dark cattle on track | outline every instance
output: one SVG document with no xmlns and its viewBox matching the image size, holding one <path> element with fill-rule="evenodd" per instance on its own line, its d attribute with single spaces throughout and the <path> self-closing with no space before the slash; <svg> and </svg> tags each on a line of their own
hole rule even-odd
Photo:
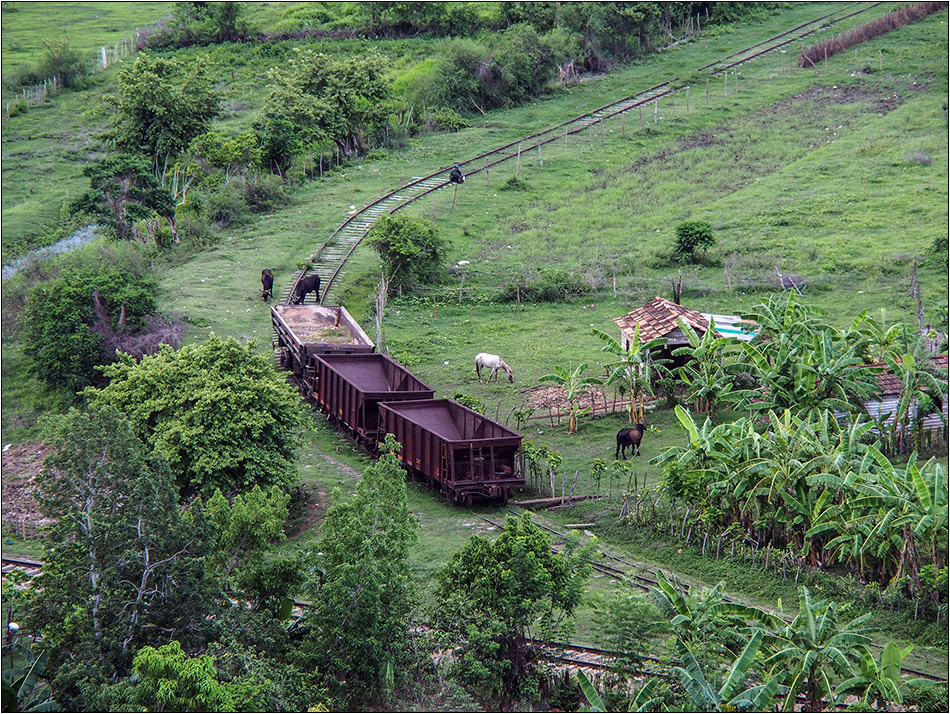
<svg viewBox="0 0 950 714">
<path fill-rule="evenodd" d="M 265 268 L 262 272 L 261 278 L 262 288 L 262 298 L 265 302 L 273 298 L 273 290 L 274 277 L 271 270 Z"/>
<path fill-rule="evenodd" d="M 312 275 L 302 278 L 298 283 L 292 301 L 295 304 L 304 304 L 307 294 L 311 292 L 315 293 L 315 302 L 319 304 L 320 300 L 320 292 L 321 280 L 319 275 Z"/>
<path fill-rule="evenodd" d="M 625 453 L 627 446 L 631 447 L 632 456 L 640 456 L 640 445 L 645 429 L 644 423 L 639 423 L 633 427 L 621 429 L 616 435 L 617 447 L 615 455 L 615 459 L 623 458 L 625 461 L 626 457 Z"/>
</svg>

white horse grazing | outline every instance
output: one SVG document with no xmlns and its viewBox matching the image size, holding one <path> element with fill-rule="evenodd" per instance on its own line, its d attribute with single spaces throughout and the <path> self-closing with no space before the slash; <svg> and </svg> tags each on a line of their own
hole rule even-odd
<svg viewBox="0 0 950 714">
<path fill-rule="evenodd" d="M 497 384 L 498 378 L 497 373 L 499 369 L 503 369 L 506 373 L 509 381 L 513 383 L 513 376 L 512 371 L 508 365 L 497 355 L 484 353 L 480 353 L 475 356 L 476 370 L 479 381 L 482 382 L 481 373 L 482 367 L 492 370 L 486 380 L 490 382 L 493 376 Z"/>
</svg>

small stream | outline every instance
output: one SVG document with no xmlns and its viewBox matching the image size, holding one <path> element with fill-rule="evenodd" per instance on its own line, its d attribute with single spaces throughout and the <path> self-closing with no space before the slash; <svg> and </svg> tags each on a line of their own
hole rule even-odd
<svg viewBox="0 0 950 714">
<path fill-rule="evenodd" d="M 98 224 L 91 224 L 79 229 L 71 235 L 52 245 L 40 248 L 16 259 L 10 264 L 3 264 L 2 269 L 2 280 L 6 280 L 31 263 L 37 260 L 50 257 L 71 251 L 78 247 L 90 243 L 98 237 Z"/>
</svg>

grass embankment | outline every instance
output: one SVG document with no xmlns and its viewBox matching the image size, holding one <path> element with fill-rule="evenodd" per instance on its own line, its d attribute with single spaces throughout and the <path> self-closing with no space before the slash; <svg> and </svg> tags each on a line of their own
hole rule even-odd
<svg viewBox="0 0 950 714">
<path fill-rule="evenodd" d="M 605 361 L 591 327 L 617 334 L 612 320 L 658 294 L 669 296 L 669 282 L 679 270 L 667 258 L 676 222 L 697 217 L 714 223 L 719 244 L 701 265 L 683 266 L 684 304 L 699 310 L 734 313 L 754 305 L 775 287 L 775 270 L 806 280 L 805 301 L 828 309 L 831 322 L 842 327 L 864 309 L 891 322 L 914 320 L 908 273 L 915 257 L 929 318 L 946 327 L 946 252 L 934 258 L 928 251 L 947 230 L 946 11 L 833 58 L 819 70 L 790 71 L 790 57 L 769 56 L 741 67 L 738 93 L 731 74 L 727 95 L 719 78 L 712 81 L 707 104 L 705 81 L 693 85 L 687 114 L 684 93 L 660 107 L 658 123 L 645 111 L 643 129 L 637 113 L 607 123 L 603 146 L 598 131 L 544 148 L 544 167 L 526 146 L 518 177 L 528 190 L 501 190 L 515 171 L 514 163 L 472 178 L 459 190 L 454 211 L 451 192 L 441 191 L 434 199 L 436 221 L 451 244 L 450 261 L 469 260 L 459 305 L 460 278 L 421 298 L 389 300 L 384 326 L 388 349 L 443 396 L 458 390 L 476 396 L 503 422 L 542 374 L 588 361 L 593 375 Z M 270 349 L 270 317 L 258 294 L 260 268 L 272 268 L 282 289 L 292 272 L 338 225 L 352 205 L 363 205 L 412 177 L 496 146 L 674 76 L 687 77 L 695 67 L 826 11 L 829 5 L 795 4 L 778 18 L 723 31 L 517 110 L 487 114 L 477 127 L 455 134 L 421 137 L 403 151 L 350 166 L 303 187 L 287 208 L 225 233 L 219 245 L 167 271 L 162 282 L 163 308 L 189 316 L 188 341 L 203 340 L 209 333 L 257 340 L 261 349 Z M 551 520 L 557 523 L 596 521 L 604 544 L 629 559 L 659 564 L 709 585 L 726 578 L 732 594 L 772 607 L 780 596 L 788 609 L 795 604 L 795 582 L 782 583 L 769 571 L 703 558 L 674 540 L 652 540 L 616 524 L 614 504 L 579 507 Z M 431 592 L 433 573 L 474 533 L 487 527 L 472 514 L 501 518 L 499 510 L 481 506 L 470 512 L 447 505 L 442 497 L 412 485 L 409 505 L 424 524 L 412 557 L 422 592 Z M 318 417 L 299 458 L 301 481 L 324 504 L 333 486 L 348 487 L 366 458 Z M 569 485 L 576 470 L 582 490 L 593 458 L 612 458 L 615 432 L 626 420 L 615 416 L 582 421 L 577 435 L 537 419 L 522 430 L 526 437 L 562 452 Z M 591 296 L 562 304 L 513 306 L 489 302 L 504 284 L 553 268 L 565 269 L 593 287 Z M 338 292 L 347 308 L 371 331 L 371 295 L 378 271 L 375 255 L 365 249 L 358 251 Z M 672 414 L 660 408 L 647 418 L 660 431 L 647 434 L 637 472 L 652 487 L 660 475 L 647 461 L 683 438 Z M 499 352 L 515 370 L 515 384 L 478 384 L 472 362 L 477 351 Z M 256 94 L 236 88 L 235 104 L 221 126 L 245 127 Z M 931 633 L 915 633 L 907 615 L 888 628 L 919 644 L 933 644 Z M 433 202 L 425 199 L 414 212 L 432 218 Z M 313 535 L 307 531 L 283 547 L 304 546 Z M 580 634 L 592 638 L 587 611 L 581 615 Z M 248 65 L 236 68 L 236 75 L 259 71 Z M 602 579 L 593 579 L 592 589 L 608 587 Z"/>
</svg>

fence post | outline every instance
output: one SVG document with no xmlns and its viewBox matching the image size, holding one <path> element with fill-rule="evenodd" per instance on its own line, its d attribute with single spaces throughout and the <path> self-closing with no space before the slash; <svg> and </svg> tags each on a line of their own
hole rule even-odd
<svg viewBox="0 0 950 714">
<path fill-rule="evenodd" d="M 600 141 L 602 147 L 604 143 L 604 120 L 605 119 L 601 118 L 599 124 L 600 122 Z"/>
<path fill-rule="evenodd" d="M 537 147 L 539 155 L 539 164 L 542 169 L 543 167 L 543 159 L 540 138 L 539 138 L 537 142 Z"/>
<path fill-rule="evenodd" d="M 706 81 L 706 94 L 707 106 L 709 106 L 710 99 L 709 86 L 709 78 L 707 78 Z"/>
<path fill-rule="evenodd" d="M 101 46 L 101 57 L 102 69 L 105 69 L 107 66 L 107 57 L 106 50 L 105 46 Z"/>
<path fill-rule="evenodd" d="M 686 111 L 688 114 L 689 110 L 689 94 L 690 88 L 687 84 L 686 91 Z"/>
<path fill-rule="evenodd" d="M 622 137 L 626 136 L 625 135 L 625 112 L 621 112 L 622 133 Z"/>
<path fill-rule="evenodd" d="M 487 187 L 490 187 L 489 164 L 488 159 L 486 156 L 485 161 L 486 183 Z"/>
<path fill-rule="evenodd" d="M 658 99 L 654 99 L 654 124 L 656 124 L 658 120 Z"/>
<path fill-rule="evenodd" d="M 518 146 L 516 162 L 516 177 L 519 173 L 520 169 L 520 158 L 522 146 L 521 142 L 519 142 Z"/>
</svg>

